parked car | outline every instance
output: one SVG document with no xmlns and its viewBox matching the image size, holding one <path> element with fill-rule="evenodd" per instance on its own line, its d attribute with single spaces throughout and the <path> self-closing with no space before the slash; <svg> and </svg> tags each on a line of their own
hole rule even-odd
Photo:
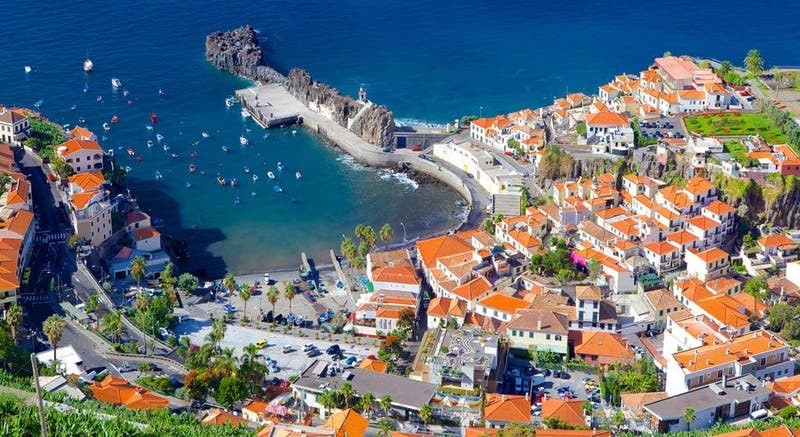
<svg viewBox="0 0 800 437">
<path fill-rule="evenodd" d="M 422 150 L 422 148 L 418 145 L 416 146 L 414 146 L 410 149 L 414 152 L 421 152 Z"/>
<path fill-rule="evenodd" d="M 291 345 L 284 345 L 282 349 L 282 352 L 285 353 L 290 353 L 294 351 L 295 350 L 293 346 Z"/>
<path fill-rule="evenodd" d="M 327 316 L 326 314 L 322 314 L 318 317 L 317 322 L 317 323 L 321 325 L 322 324 L 326 322 L 327 322 Z"/>
<path fill-rule="evenodd" d="M 258 349 L 262 349 L 266 347 L 268 343 L 268 339 L 264 338 L 255 343 L 256 348 Z"/>
<path fill-rule="evenodd" d="M 339 353 L 340 351 L 341 350 L 339 345 L 337 344 L 333 344 L 335 345 L 332 345 L 326 349 L 326 353 L 329 355 L 335 355 Z"/>
<path fill-rule="evenodd" d="M 123 362 L 123 363 L 119 368 L 119 370 L 121 373 L 128 372 L 135 370 L 135 368 L 128 362 Z"/>
<path fill-rule="evenodd" d="M 315 348 L 308 351 L 307 352 L 307 356 L 311 358 L 321 355 L 322 355 L 322 352 Z"/>
<path fill-rule="evenodd" d="M 312 343 L 307 343 L 303 345 L 303 350 L 306 352 L 313 349 L 316 349 L 316 345 Z"/>
<path fill-rule="evenodd" d="M 233 313 L 236 311 L 235 307 L 230 304 L 225 304 L 223 307 L 224 311 L 228 313 Z"/>
</svg>

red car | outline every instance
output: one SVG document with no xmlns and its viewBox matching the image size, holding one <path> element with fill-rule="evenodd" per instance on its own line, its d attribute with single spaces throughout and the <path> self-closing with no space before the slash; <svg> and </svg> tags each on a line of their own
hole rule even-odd
<svg viewBox="0 0 800 437">
<path fill-rule="evenodd" d="M 56 181 L 56 178 L 54 174 L 53 173 L 49 173 L 48 175 L 48 179 L 52 182 Z"/>
<path fill-rule="evenodd" d="M 505 151 L 504 154 L 508 156 L 513 157 L 513 153 L 510 151 Z"/>
<path fill-rule="evenodd" d="M 411 149 L 412 151 L 417 152 L 421 152 L 422 150 L 422 148 L 421 147 L 417 145 L 418 146 L 413 146 Z"/>
</svg>

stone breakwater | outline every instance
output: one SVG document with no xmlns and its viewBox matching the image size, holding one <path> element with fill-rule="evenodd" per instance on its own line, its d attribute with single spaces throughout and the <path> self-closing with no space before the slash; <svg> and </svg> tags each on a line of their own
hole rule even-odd
<svg viewBox="0 0 800 437">
<path fill-rule="evenodd" d="M 214 32 L 206 37 L 206 56 L 209 61 L 220 69 L 264 83 L 278 83 L 284 86 L 289 93 L 305 105 L 321 113 L 326 113 L 331 120 L 378 148 L 382 148 L 392 144 L 395 126 L 393 114 L 383 105 L 377 105 L 363 102 L 342 94 L 336 89 L 328 85 L 314 80 L 308 72 L 300 68 L 293 68 L 286 77 L 266 64 L 255 30 L 250 25 L 226 32 Z"/>
</svg>

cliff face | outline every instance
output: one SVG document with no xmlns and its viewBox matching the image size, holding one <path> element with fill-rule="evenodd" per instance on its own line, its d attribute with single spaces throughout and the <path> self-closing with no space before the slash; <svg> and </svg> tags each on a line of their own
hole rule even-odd
<svg viewBox="0 0 800 437">
<path fill-rule="evenodd" d="M 348 121 L 356 116 L 363 107 L 362 103 L 348 96 L 341 95 L 338 90 L 326 84 L 315 81 L 306 70 L 299 68 L 293 68 L 289 73 L 286 84 L 287 90 L 296 98 L 307 105 L 314 104 L 326 107 L 330 110 L 334 121 L 343 127 L 348 128 Z M 393 139 L 394 125 L 393 115 L 384 105 L 373 105 L 363 111 L 350 128 L 351 131 L 369 143 L 384 147 L 390 145 Z"/>
<path fill-rule="evenodd" d="M 281 83 L 296 98 L 307 106 L 311 104 L 323 106 L 329 110 L 334 121 L 343 127 L 347 128 L 366 141 L 380 147 L 390 146 L 393 142 L 394 122 L 393 114 L 384 105 L 372 105 L 366 109 L 353 121 L 352 126 L 348 126 L 349 121 L 355 117 L 363 107 L 362 103 L 348 96 L 341 95 L 338 90 L 323 83 L 314 81 L 308 72 L 299 68 L 292 69 L 287 77 L 266 65 L 255 31 L 250 25 L 226 32 L 215 32 L 206 37 L 206 57 L 213 64 L 223 70 L 265 83 Z"/>
<path fill-rule="evenodd" d="M 262 82 L 277 83 L 285 83 L 285 77 L 278 72 L 264 64 L 263 54 L 258 41 L 257 35 L 252 27 L 248 25 L 228 32 L 214 32 L 206 37 L 206 57 L 212 64 L 221 69 Z"/>
</svg>

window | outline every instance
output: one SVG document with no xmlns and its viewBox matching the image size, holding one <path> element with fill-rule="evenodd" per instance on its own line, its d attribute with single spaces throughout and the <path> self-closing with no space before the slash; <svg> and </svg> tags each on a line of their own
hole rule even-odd
<svg viewBox="0 0 800 437">
<path fill-rule="evenodd" d="M 533 338 L 534 337 L 534 333 L 533 331 L 529 331 L 529 338 Z"/>
<path fill-rule="evenodd" d="M 551 338 L 551 334 L 547 333 L 549 334 L 546 334 L 546 340 L 550 340 Z"/>
<path fill-rule="evenodd" d="M 554 339 L 557 341 L 561 341 L 562 340 L 562 336 L 560 335 L 556 335 Z"/>
<path fill-rule="evenodd" d="M 765 358 L 761 358 L 760 361 L 760 366 L 764 367 L 766 363 L 766 359 Z"/>
<path fill-rule="evenodd" d="M 721 370 L 720 369 L 717 373 L 717 378 L 720 379 L 722 378 L 723 371 Z"/>
</svg>

